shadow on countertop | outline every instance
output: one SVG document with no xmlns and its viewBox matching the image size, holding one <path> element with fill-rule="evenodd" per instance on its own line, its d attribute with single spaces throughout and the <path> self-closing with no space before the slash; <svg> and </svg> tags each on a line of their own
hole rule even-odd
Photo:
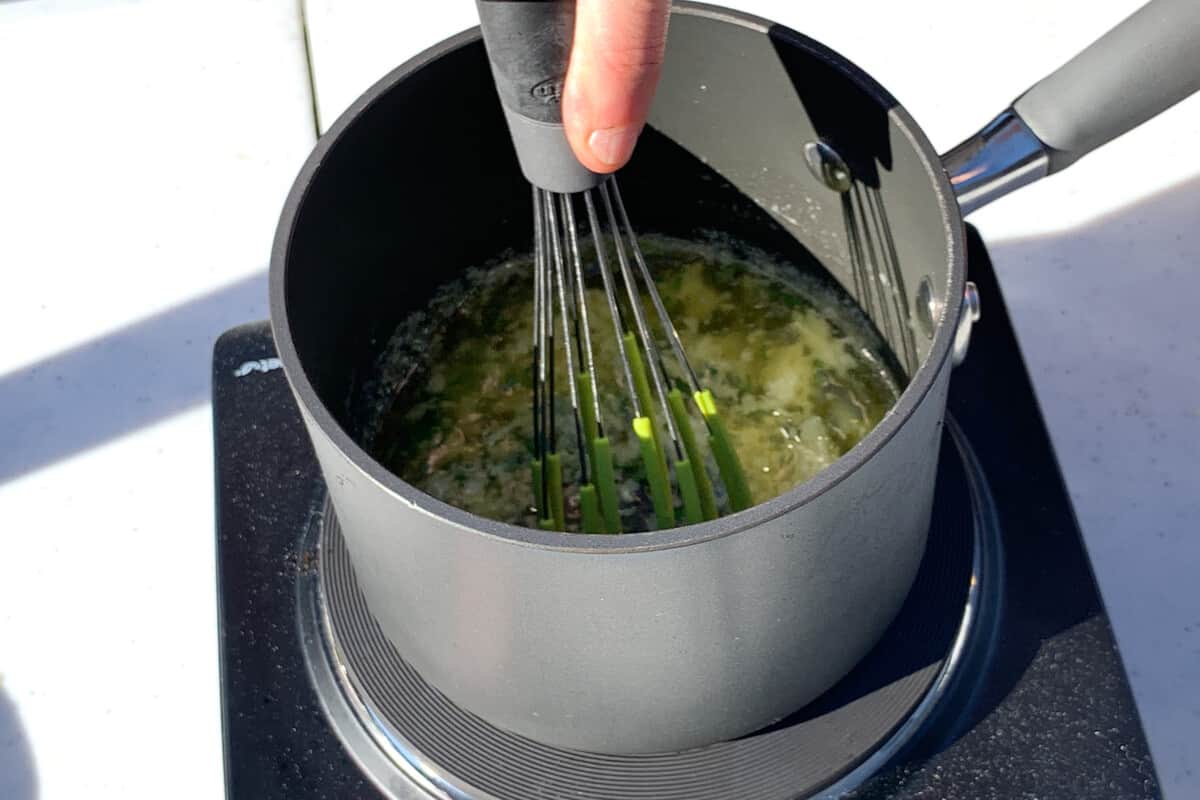
<svg viewBox="0 0 1200 800">
<path fill-rule="evenodd" d="M 224 330 L 237 325 L 267 316 L 266 272 L 260 272 L 8 373 L 0 375 L 0 484 L 209 402 L 211 390 L 212 343 Z"/>
<path fill-rule="evenodd" d="M 1200 611 L 1195 592 L 1195 565 L 1200 555 L 1195 533 L 1200 515 L 1200 476 L 1195 455 L 1200 441 L 1200 326 L 1196 323 L 1200 290 L 1200 245 L 1194 232 L 1200 221 L 1200 176 L 1193 175 L 1164 190 L 1072 228 L 1044 235 L 988 242 L 1006 300 L 1020 332 L 1022 350 L 1080 518 L 1090 556 L 1166 797 L 1200 797 L 1198 729 L 1200 698 L 1195 691 L 1200 640 Z"/>
<path fill-rule="evenodd" d="M 0 687 L 0 798 L 7 800 L 36 800 L 38 793 L 37 777 L 33 755 L 29 742 L 15 705 Z"/>
</svg>

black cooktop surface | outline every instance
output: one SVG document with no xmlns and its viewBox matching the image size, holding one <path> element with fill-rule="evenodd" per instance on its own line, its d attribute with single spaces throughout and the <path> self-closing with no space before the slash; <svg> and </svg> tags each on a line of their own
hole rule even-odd
<svg viewBox="0 0 1200 800">
<path fill-rule="evenodd" d="M 956 436 L 948 436 L 929 553 L 917 586 L 886 640 L 838 687 L 777 728 L 721 748 L 725 762 L 680 761 L 680 780 L 692 769 L 716 769 L 709 782 L 742 776 L 712 796 L 757 798 L 804 797 L 845 790 L 857 798 L 1158 798 L 1153 767 L 1080 537 L 985 250 L 970 230 L 969 270 L 983 297 L 983 318 L 975 325 L 969 358 L 953 375 L 949 404 Z M 345 746 L 354 720 L 330 671 L 305 662 L 327 649 L 320 626 L 309 619 L 319 585 L 352 585 L 352 573 L 331 549 L 323 483 L 264 322 L 228 331 L 216 344 L 213 375 L 218 519 L 217 531 L 226 786 L 228 800 L 469 796 L 461 787 L 483 787 L 493 796 L 529 796 L 558 797 L 656 796 L 655 790 L 636 791 L 639 764 L 618 780 L 571 780 L 571 769 L 591 769 L 586 760 L 541 785 L 498 776 L 501 770 L 543 769 L 545 764 L 522 761 L 538 751 L 503 733 L 438 754 L 474 777 L 443 786 L 382 771 L 366 735 Z M 843 724 L 841 761 L 810 770 L 813 720 Z M 406 723 L 404 704 L 390 711 L 399 724 L 434 726 L 425 737 L 438 743 L 437 726 L 463 725 L 452 706 L 439 716 Z M 874 697 L 870 736 L 845 710 Z M 884 655 L 907 639 L 913 663 L 899 664 Z M 957 646 L 965 619 L 972 621 L 968 646 Z M 685 797 L 695 793 L 679 785 L 656 794 Z M 392 673 L 405 668 L 396 655 L 384 653 Z M 968 591 L 972 567 L 986 578 Z M 779 780 L 751 781 L 764 769 Z M 791 751 L 762 743 L 790 743 Z"/>
</svg>

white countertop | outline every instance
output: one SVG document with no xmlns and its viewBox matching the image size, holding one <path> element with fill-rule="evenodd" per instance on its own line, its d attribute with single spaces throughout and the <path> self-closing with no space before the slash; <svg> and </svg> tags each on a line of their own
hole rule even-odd
<svg viewBox="0 0 1200 800">
<path fill-rule="evenodd" d="M 295 0 L 28 0 L 0 5 L 0 422 L 0 798 L 215 798 L 222 790 L 213 561 L 213 486 L 208 374 L 212 341 L 226 327 L 266 316 L 264 272 L 280 203 L 315 138 L 301 15 Z M 1200 468 L 1200 325 L 1200 98 L 1193 98 L 1066 171 L 972 217 L 989 243 L 1124 657 L 1166 795 L 1173 800 L 1200 796 Z M 974 130 L 1031 83 L 1139 5 L 1139 0 L 1092 0 L 1084 17 L 1076 0 L 846 2 L 725 0 L 822 39 L 876 76 L 900 99 L 943 150 Z M 359 93 L 399 62 L 474 21 L 470 0 L 420 4 L 388 0 L 307 0 L 319 118 L 327 124 Z"/>
</svg>

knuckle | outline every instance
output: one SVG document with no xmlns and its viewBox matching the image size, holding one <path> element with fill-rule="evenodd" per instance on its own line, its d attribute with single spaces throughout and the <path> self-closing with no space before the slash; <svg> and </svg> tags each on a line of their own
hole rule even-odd
<svg viewBox="0 0 1200 800">
<path fill-rule="evenodd" d="M 655 44 L 622 44 L 607 49 L 601 54 L 607 68 L 625 73 L 640 74 L 654 68 L 661 66 L 663 59 L 663 49 Z"/>
</svg>

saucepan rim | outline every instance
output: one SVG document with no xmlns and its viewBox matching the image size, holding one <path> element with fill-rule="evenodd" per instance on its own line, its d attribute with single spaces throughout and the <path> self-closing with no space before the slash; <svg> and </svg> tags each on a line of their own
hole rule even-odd
<svg viewBox="0 0 1200 800">
<path fill-rule="evenodd" d="M 388 73 L 357 99 L 319 139 L 291 187 L 281 213 L 272 248 L 269 279 L 270 324 L 285 374 L 304 411 L 317 427 L 362 474 L 412 508 L 470 533 L 541 549 L 599 555 L 652 551 L 692 545 L 753 529 L 810 503 L 840 484 L 875 456 L 903 427 L 926 398 L 948 361 L 958 320 L 965 277 L 965 237 L 961 214 L 938 154 L 911 116 L 874 79 L 826 46 L 791 29 L 743 12 L 700 3 L 674 3 L 672 13 L 701 17 L 770 35 L 836 66 L 850 80 L 856 81 L 887 107 L 892 120 L 919 157 L 929 177 L 931 196 L 939 203 L 950 269 L 930 349 L 895 404 L 872 430 L 843 456 L 808 480 L 771 499 L 715 520 L 657 531 L 615 535 L 547 532 L 487 519 L 439 500 L 401 479 L 373 457 L 338 423 L 311 383 L 291 335 L 286 293 L 288 257 L 297 219 L 329 153 L 343 142 L 343 134 L 391 89 L 436 60 L 482 39 L 476 26 L 436 44 Z"/>
</svg>

